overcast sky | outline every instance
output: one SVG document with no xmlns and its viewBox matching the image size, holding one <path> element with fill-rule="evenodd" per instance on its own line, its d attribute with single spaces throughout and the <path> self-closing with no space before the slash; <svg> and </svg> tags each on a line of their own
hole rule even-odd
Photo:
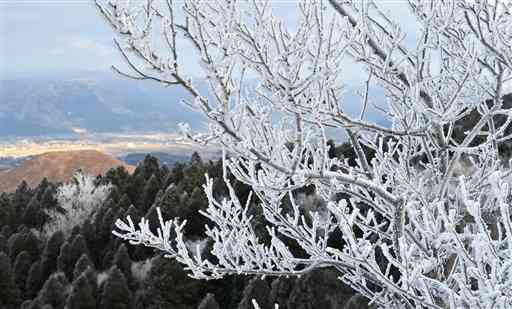
<svg viewBox="0 0 512 309">
<path fill-rule="evenodd" d="M 88 0 L 0 0 L 0 36 L 1 52 L 0 56 L 1 68 L 0 73 L 2 77 L 11 76 L 39 74 L 45 72 L 71 71 L 78 70 L 105 70 L 113 60 L 118 58 L 112 47 L 112 33 L 98 14 L 92 2 Z"/>
<path fill-rule="evenodd" d="M 112 44 L 113 33 L 98 13 L 92 0 L 0 0 L 0 78 L 15 78 L 21 76 L 30 76 L 47 73 L 82 71 L 107 71 L 111 64 L 122 64 L 120 58 Z M 294 5 L 295 0 L 275 0 L 274 4 L 278 9 L 278 14 L 289 20 L 293 20 L 295 16 Z M 407 8 L 399 3 L 402 0 L 383 0 L 390 9 L 390 13 L 407 21 Z M 195 59 L 189 59 L 187 66 L 196 67 Z"/>
</svg>

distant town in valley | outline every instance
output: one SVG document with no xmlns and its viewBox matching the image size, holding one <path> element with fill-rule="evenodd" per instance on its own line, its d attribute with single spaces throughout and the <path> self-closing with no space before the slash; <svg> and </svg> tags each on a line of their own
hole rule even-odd
<svg viewBox="0 0 512 309">
<path fill-rule="evenodd" d="M 212 146 L 202 146 L 181 140 L 180 134 L 154 133 L 138 134 L 111 133 L 107 134 L 91 134 L 78 139 L 50 139 L 26 138 L 0 143 L 0 158 L 20 158 L 32 156 L 50 152 L 74 151 L 83 150 L 97 150 L 118 157 L 131 153 L 151 153 L 156 152 L 187 156 L 194 152 L 199 152 L 204 158 L 218 158 L 219 154 L 219 148 Z"/>
</svg>

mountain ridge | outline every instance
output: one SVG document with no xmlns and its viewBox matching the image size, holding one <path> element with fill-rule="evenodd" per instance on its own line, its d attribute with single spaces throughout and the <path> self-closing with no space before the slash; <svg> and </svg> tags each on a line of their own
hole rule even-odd
<svg viewBox="0 0 512 309">
<path fill-rule="evenodd" d="M 68 182 L 76 171 L 80 170 L 87 174 L 95 176 L 106 173 L 110 169 L 119 166 L 125 167 L 129 172 L 133 171 L 135 167 L 127 164 L 105 153 L 95 150 L 76 150 L 72 151 L 60 151 L 50 152 L 35 156 L 25 161 L 19 166 L 4 171 L 0 171 L 0 192 L 13 192 L 24 179 L 30 187 L 35 187 L 45 178 L 52 182 Z"/>
<path fill-rule="evenodd" d="M 63 135 L 75 136 L 74 128 L 78 128 L 91 132 L 132 132 L 150 131 L 177 132 L 177 123 L 181 121 L 190 123 L 192 127 L 199 128 L 202 124 L 201 115 L 189 109 L 179 101 L 189 98 L 187 94 L 183 89 L 177 87 L 167 88 L 155 83 L 147 82 L 143 83 L 127 79 L 110 78 L 106 75 L 91 76 L 77 77 L 71 78 L 64 76 L 28 78 L 0 80 L 0 137 L 15 136 L 21 137 L 34 136 Z"/>
</svg>

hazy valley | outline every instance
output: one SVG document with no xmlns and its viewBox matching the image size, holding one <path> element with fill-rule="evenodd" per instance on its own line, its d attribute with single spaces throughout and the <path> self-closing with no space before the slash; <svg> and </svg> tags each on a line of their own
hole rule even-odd
<svg viewBox="0 0 512 309">
<path fill-rule="evenodd" d="M 117 78 L 113 73 L 77 73 L 72 75 L 62 75 L 42 76 L 9 80 L 0 80 L 0 138 L 13 140 L 21 137 L 68 138 L 76 138 L 85 133 L 112 133 L 157 132 L 175 133 L 179 122 L 186 122 L 197 129 L 202 121 L 198 114 L 188 109 L 180 101 L 187 98 L 186 93 L 178 88 L 166 88 L 150 83 L 141 83 L 131 80 Z"/>
</svg>

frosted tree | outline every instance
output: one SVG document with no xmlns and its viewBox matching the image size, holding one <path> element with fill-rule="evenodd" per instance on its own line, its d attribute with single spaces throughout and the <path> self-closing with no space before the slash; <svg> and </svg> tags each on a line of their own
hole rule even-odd
<svg viewBox="0 0 512 309">
<path fill-rule="evenodd" d="M 510 171 L 501 160 L 498 149 L 511 138 L 512 109 L 502 103 L 512 76 L 512 7 L 508 1 L 412 0 L 404 2 L 417 22 L 407 32 L 375 1 L 300 1 L 294 8 L 298 20 L 290 25 L 276 16 L 272 1 L 96 1 L 99 10 L 118 35 L 115 42 L 130 71 L 114 68 L 120 75 L 184 88 L 192 98 L 188 104 L 209 119 L 208 132 L 199 134 L 183 124 L 184 134 L 194 142 L 220 144 L 225 155 L 224 169 L 251 187 L 266 220 L 269 242 L 257 238 L 247 211 L 252 202 L 238 200 L 226 177 L 230 195 L 222 200 L 215 200 L 210 177 L 203 186 L 210 206 L 202 214 L 212 220 L 206 232 L 213 243 L 211 252 L 216 261 L 204 259 L 199 250 L 188 250 L 183 233 L 186 222 L 175 219 L 165 221 L 159 212 L 159 231 L 152 231 L 146 219 L 136 225 L 130 218 L 116 221 L 116 235 L 133 243 L 158 248 L 184 265 L 195 279 L 219 278 L 227 274 L 299 275 L 316 268 L 328 267 L 339 271 L 340 278 L 381 308 L 512 308 L 512 237 Z M 328 156 L 327 138 L 345 133 L 357 156 L 356 165 Z M 325 211 L 306 213 L 297 201 L 295 190 L 311 184 L 325 204 Z M 366 76 L 359 86 L 360 101 L 347 100 L 347 82 L 354 73 L 345 69 L 348 60 L 358 65 Z M 184 60 L 194 56 L 202 67 L 209 89 L 202 91 L 187 73 Z M 369 109 L 380 109 L 389 125 L 379 125 L 368 120 Z M 282 240 L 293 240 L 307 255 L 296 257 Z M 342 234 L 340 250 L 327 245 L 334 230 Z M 476 119 L 470 129 L 460 133 L 460 123 L 471 114 Z M 383 95 L 375 100 L 370 95 L 379 88 Z M 332 198 L 341 192 L 350 198 L 341 200 Z M 286 199 L 293 205 L 289 210 L 282 206 Z M 463 173 L 456 167 L 465 162 Z"/>
<path fill-rule="evenodd" d="M 79 225 L 92 215 L 102 204 L 106 199 L 111 189 L 111 184 L 96 184 L 95 177 L 78 172 L 73 175 L 73 177 L 71 181 L 60 186 L 56 193 L 56 199 L 60 209 L 53 209 L 46 210 L 49 217 L 48 223 L 43 228 L 44 234 L 49 237 L 55 232 L 60 230 L 67 234 L 77 225 Z"/>
</svg>

